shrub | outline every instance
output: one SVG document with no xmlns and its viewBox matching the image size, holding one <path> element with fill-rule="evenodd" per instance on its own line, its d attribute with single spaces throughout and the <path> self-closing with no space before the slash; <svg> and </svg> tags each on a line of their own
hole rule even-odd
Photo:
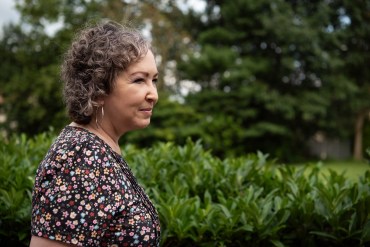
<svg viewBox="0 0 370 247">
<path fill-rule="evenodd" d="M 41 134 L 33 138 L 27 138 L 26 135 L 14 136 L 9 139 L 1 139 L 0 142 L 0 246 L 18 246 L 28 244 L 30 237 L 31 195 L 37 166 L 45 154 L 52 141 L 52 137 L 47 134 Z"/>
<path fill-rule="evenodd" d="M 126 157 L 140 181 L 144 184 L 156 204 L 160 214 L 163 231 L 162 242 L 163 246 L 325 246 L 364 246 L 370 243 L 370 170 L 356 183 L 346 179 L 343 174 L 338 174 L 334 171 L 330 171 L 330 175 L 322 177 L 319 164 L 312 169 L 278 165 L 268 159 L 263 153 L 251 154 L 243 158 L 235 158 L 220 160 L 203 149 L 200 143 L 189 142 L 182 147 L 167 143 L 163 143 L 151 148 L 139 151 L 129 146 L 125 148 Z"/>
<path fill-rule="evenodd" d="M 185 145 L 179 146 L 169 143 L 161 143 L 149 148 L 140 150 L 130 145 L 124 146 L 123 153 L 133 171 L 152 199 L 160 214 L 162 230 L 162 246 L 322 246 L 368 246 L 370 242 L 370 170 L 355 182 L 333 171 L 327 176 L 320 175 L 320 165 L 315 165 L 313 169 L 299 168 L 276 164 L 266 155 L 259 152 L 244 157 L 220 159 L 213 156 L 202 147 L 201 143 L 188 141 Z M 27 244 L 29 240 L 30 223 L 30 195 L 35 169 L 50 145 L 52 137 L 45 134 L 31 139 L 22 136 L 0 143 L 1 170 L 0 191 L 0 245 L 20 246 L 20 243 Z"/>
</svg>

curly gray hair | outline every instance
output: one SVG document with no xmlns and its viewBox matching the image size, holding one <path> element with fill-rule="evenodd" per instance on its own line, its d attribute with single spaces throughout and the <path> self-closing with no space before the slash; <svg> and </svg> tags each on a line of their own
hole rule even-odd
<svg viewBox="0 0 370 247">
<path fill-rule="evenodd" d="M 149 41 L 146 40 L 139 31 L 125 27 L 115 22 L 109 21 L 100 23 L 94 26 L 81 30 L 74 40 L 70 48 L 65 55 L 61 70 L 61 76 L 64 83 L 64 88 L 63 92 L 68 114 L 71 120 L 79 124 L 86 124 L 90 122 L 95 108 L 99 106 L 98 100 L 103 96 L 109 95 L 114 86 L 114 82 L 118 74 L 126 69 L 132 64 L 139 60 L 151 49 Z"/>
</svg>

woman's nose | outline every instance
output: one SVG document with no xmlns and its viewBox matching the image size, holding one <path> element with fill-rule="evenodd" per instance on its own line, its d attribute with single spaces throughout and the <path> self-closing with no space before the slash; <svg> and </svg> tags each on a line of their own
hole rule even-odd
<svg viewBox="0 0 370 247">
<path fill-rule="evenodd" d="M 158 93 L 157 89 L 155 85 L 151 85 L 153 86 L 150 86 L 148 92 L 146 96 L 146 100 L 153 102 L 153 104 L 156 104 L 158 100 Z"/>
</svg>

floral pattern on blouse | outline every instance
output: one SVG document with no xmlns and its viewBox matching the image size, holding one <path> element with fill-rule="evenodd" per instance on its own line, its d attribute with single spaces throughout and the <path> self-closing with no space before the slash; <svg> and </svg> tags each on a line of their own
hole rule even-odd
<svg viewBox="0 0 370 247">
<path fill-rule="evenodd" d="M 39 165 L 36 176 L 32 199 L 32 214 L 31 231 L 32 235 L 38 236 L 79 246 L 159 246 L 160 234 L 160 226 L 157 212 L 147 196 L 136 180 L 124 159 L 112 149 L 96 135 L 82 128 L 66 126 L 50 148 L 44 159 Z"/>
</svg>

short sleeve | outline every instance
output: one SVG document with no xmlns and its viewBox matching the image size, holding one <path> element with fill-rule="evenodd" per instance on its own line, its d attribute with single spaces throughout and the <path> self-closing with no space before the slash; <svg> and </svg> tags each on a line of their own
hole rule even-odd
<svg viewBox="0 0 370 247">
<path fill-rule="evenodd" d="M 91 144 L 84 145 L 73 145 L 69 147 L 62 146 L 51 151 L 40 165 L 36 177 L 33 198 L 32 221 L 32 235 L 38 236 L 80 246 L 99 246 L 100 242 L 105 230 L 109 227 L 109 221 L 122 203 L 121 194 L 122 186 L 118 186 L 116 179 L 114 165 L 109 158 L 104 146 Z"/>
</svg>

